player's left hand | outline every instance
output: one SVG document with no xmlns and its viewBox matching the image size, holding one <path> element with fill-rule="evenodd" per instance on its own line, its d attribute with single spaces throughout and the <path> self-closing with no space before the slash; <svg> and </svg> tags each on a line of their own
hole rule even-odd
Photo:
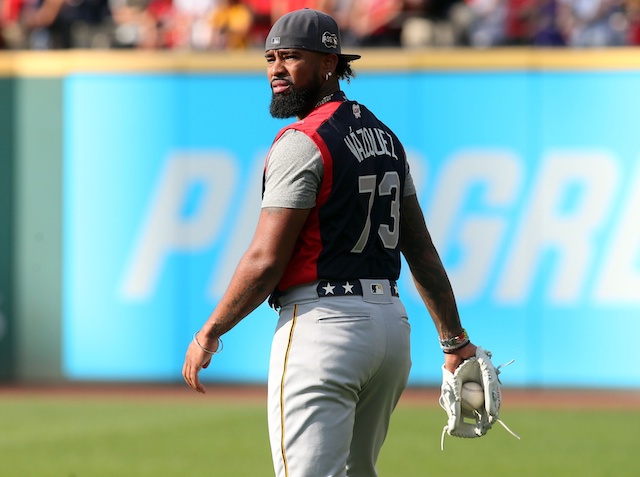
<svg viewBox="0 0 640 477">
<path fill-rule="evenodd" d="M 447 412 L 448 420 L 443 430 L 441 441 L 441 448 L 443 448 L 445 434 L 457 437 L 469 438 L 480 437 L 486 434 L 496 422 L 500 423 L 505 429 L 515 437 L 520 438 L 499 419 L 499 413 L 502 401 L 501 384 L 498 378 L 501 366 L 495 367 L 491 360 L 491 353 L 473 345 L 474 351 L 473 355 L 465 359 L 451 372 L 448 365 L 453 365 L 458 359 L 449 358 L 443 367 L 443 380 L 439 402 L 442 408 Z M 461 404 L 462 387 L 465 382 L 474 382 L 482 386 L 484 397 L 482 406 L 476 409 L 464 409 Z M 460 355 L 456 353 L 459 359 Z"/>
<path fill-rule="evenodd" d="M 444 354 L 445 358 L 444 366 L 450 373 L 454 373 L 455 371 L 462 362 L 474 356 L 475 356 L 477 347 L 470 342 L 462 348 Z"/>
</svg>

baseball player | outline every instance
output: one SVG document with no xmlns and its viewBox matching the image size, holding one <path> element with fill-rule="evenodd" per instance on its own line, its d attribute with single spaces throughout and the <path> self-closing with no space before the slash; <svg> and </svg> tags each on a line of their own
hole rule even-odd
<svg viewBox="0 0 640 477">
<path fill-rule="evenodd" d="M 278 477 L 376 477 L 376 461 L 388 429 L 390 417 L 406 385 L 410 367 L 410 324 L 397 287 L 401 252 L 409 264 L 417 288 L 437 328 L 445 355 L 444 369 L 451 373 L 477 350 L 462 327 L 450 283 L 426 227 L 402 144 L 393 132 L 363 105 L 346 97 L 338 81 L 354 77 L 351 62 L 361 57 L 342 53 L 339 30 L 332 16 L 305 8 L 284 15 L 273 26 L 266 40 L 267 77 L 273 93 L 269 112 L 277 118 L 297 117 L 297 121 L 280 130 L 267 157 L 264 173 L 262 206 L 255 236 L 239 264 L 224 295 L 188 347 L 182 373 L 189 386 L 200 393 L 206 391 L 198 376 L 221 346 L 220 338 L 267 298 L 280 315 L 273 338 L 268 380 L 268 424 L 275 472 Z"/>
</svg>

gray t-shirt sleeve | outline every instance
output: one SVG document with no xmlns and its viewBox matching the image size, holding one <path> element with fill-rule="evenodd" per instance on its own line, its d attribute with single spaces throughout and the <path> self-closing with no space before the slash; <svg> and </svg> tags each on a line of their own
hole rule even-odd
<svg viewBox="0 0 640 477">
<path fill-rule="evenodd" d="M 272 147 L 267 160 L 265 175 L 265 188 L 261 207 L 274 207 L 298 209 L 309 209 L 314 207 L 324 171 L 321 155 L 317 145 L 305 134 L 296 130 L 287 130 Z"/>
</svg>

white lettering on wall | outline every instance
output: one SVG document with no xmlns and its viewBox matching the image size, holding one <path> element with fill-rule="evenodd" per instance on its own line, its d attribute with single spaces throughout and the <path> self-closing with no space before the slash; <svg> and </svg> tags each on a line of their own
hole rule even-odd
<svg viewBox="0 0 640 477">
<path fill-rule="evenodd" d="M 520 161 L 511 152 L 503 150 L 474 150 L 458 153 L 445 164 L 436 184 L 428 214 L 428 226 L 435 244 L 442 256 L 446 256 L 448 244 L 459 246 L 462 250 L 459 262 L 452 267 L 446 267 L 458 298 L 468 300 L 476 298 L 485 290 L 504 241 L 505 231 L 522 183 L 523 173 Z M 469 192 L 473 187 L 479 187 L 482 192 L 481 196 L 482 204 L 476 204 L 482 211 L 464 215 L 464 209 L 470 199 Z"/>
<path fill-rule="evenodd" d="M 544 278 L 548 283 L 548 300 L 557 304 L 570 304 L 581 298 L 583 287 L 596 259 L 597 240 L 611 206 L 612 199 L 619 181 L 618 172 L 613 159 L 605 152 L 584 151 L 549 152 L 542 162 L 527 202 L 522 213 L 518 214 L 519 222 L 513 242 L 505 261 L 505 266 L 496 290 L 496 297 L 500 302 L 519 303 L 529 297 L 543 257 L 548 252 L 554 252 L 555 268 L 553 275 Z M 575 191 L 575 203 L 567 204 L 571 190 Z"/>
<path fill-rule="evenodd" d="M 619 215 L 614 216 L 617 220 L 609 246 L 605 250 L 601 272 L 595 286 L 594 298 L 596 302 L 604 304 L 640 304 L 640 167 L 638 167 L 628 186 L 629 195 L 624 202 Z"/>
<path fill-rule="evenodd" d="M 581 302 L 640 305 L 640 167 L 633 177 L 624 176 L 624 165 L 607 150 L 559 150 L 547 152 L 539 162 L 526 162 L 511 150 L 474 149 L 457 152 L 436 169 L 416 151 L 409 151 L 412 174 L 421 202 L 429 204 L 425 209 L 428 226 L 449 274 L 458 300 L 465 303 L 483 300 L 505 305 L 516 305 L 537 300 L 549 305 L 571 306 Z M 218 246 L 224 249 L 215 262 L 201 265 L 210 268 L 208 283 L 197 284 L 211 300 L 222 295 L 239 260 L 251 241 L 260 211 L 263 154 L 259 154 L 251 166 L 249 180 L 240 182 L 237 158 L 225 153 L 189 154 L 170 156 L 159 176 L 125 269 L 121 289 L 128 299 L 145 300 L 154 294 L 168 259 L 175 253 L 198 253 Z M 194 187 L 199 184 L 201 192 L 190 214 L 185 212 Z M 405 297 L 417 298 L 411 289 Z"/>
</svg>

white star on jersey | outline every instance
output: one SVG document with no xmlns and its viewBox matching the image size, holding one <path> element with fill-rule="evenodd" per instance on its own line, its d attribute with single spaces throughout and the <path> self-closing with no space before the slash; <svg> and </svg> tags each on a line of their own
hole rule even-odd
<svg viewBox="0 0 640 477">
<path fill-rule="evenodd" d="M 348 281 L 341 287 L 343 287 L 345 294 L 353 294 L 353 286 L 355 285 L 351 285 Z"/>
<path fill-rule="evenodd" d="M 323 287 L 322 287 L 325 291 L 325 295 L 334 294 L 334 290 L 335 286 L 333 286 L 329 283 L 327 283 L 327 285 Z"/>
</svg>

